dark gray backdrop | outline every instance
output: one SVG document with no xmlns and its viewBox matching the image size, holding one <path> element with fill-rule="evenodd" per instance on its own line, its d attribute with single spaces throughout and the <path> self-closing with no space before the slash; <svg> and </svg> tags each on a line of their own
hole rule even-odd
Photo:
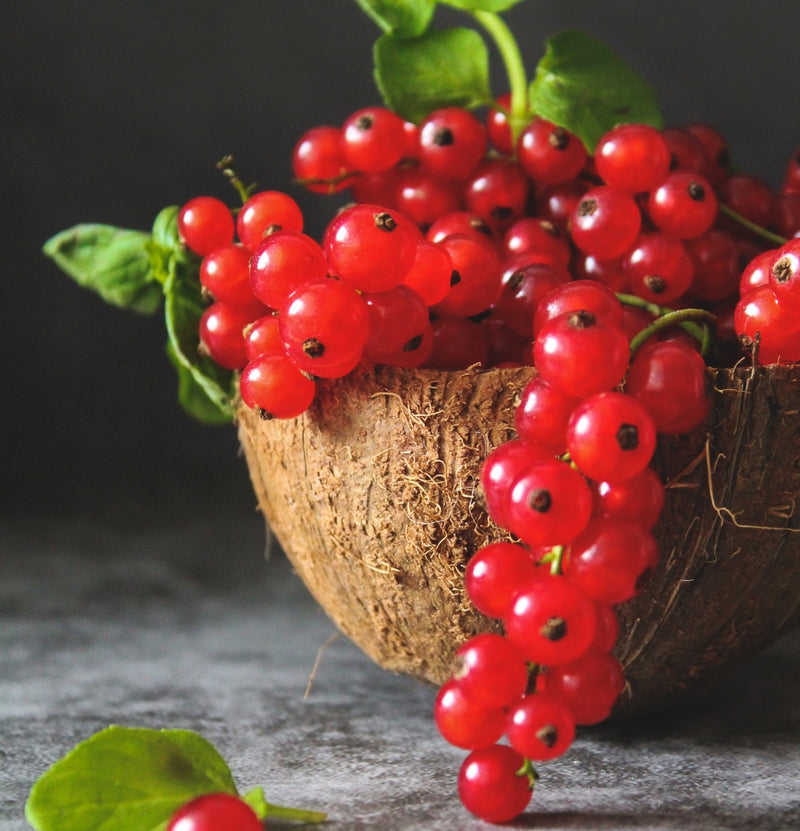
<svg viewBox="0 0 800 831">
<path fill-rule="evenodd" d="M 118 481 L 136 482 L 135 488 L 151 489 L 180 465 L 191 465 L 200 478 L 243 474 L 233 429 L 196 426 L 177 406 L 173 373 L 163 353 L 163 322 L 118 312 L 73 285 L 39 254 L 41 245 L 54 232 L 80 221 L 99 221 L 147 229 L 158 209 L 202 192 L 228 193 L 213 164 L 224 154 L 233 153 L 244 178 L 272 187 L 288 189 L 290 148 L 302 130 L 319 123 L 339 123 L 357 107 L 379 101 L 371 79 L 371 43 L 379 32 L 351 0 L 194 0 L 129 0 L 125 2 L 48 2 L 29 0 L 4 9 L 0 38 L 2 244 L 0 390 L 5 506 L 45 500 L 55 507 L 73 500 L 81 482 L 106 493 Z M 638 0 L 529 0 L 506 15 L 525 47 L 532 70 L 546 36 L 564 27 L 584 27 L 616 48 L 657 87 L 668 122 L 709 121 L 726 132 L 738 164 L 777 185 L 789 154 L 800 144 L 797 55 L 800 8 L 794 0 L 759 3 L 707 0 L 644 3 Z M 320 230 L 331 208 L 323 200 L 296 194 L 308 213 L 310 228 Z"/>
</svg>

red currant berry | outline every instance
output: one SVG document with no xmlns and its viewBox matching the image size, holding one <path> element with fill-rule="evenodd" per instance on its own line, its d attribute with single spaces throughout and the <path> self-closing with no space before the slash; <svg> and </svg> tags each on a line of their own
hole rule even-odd
<svg viewBox="0 0 800 831">
<path fill-rule="evenodd" d="M 488 142 L 486 128 L 476 117 L 466 110 L 458 107 L 448 107 L 433 111 L 421 122 L 419 132 L 418 157 L 424 169 L 438 178 L 460 181 L 466 180 L 484 157 Z"/>
<path fill-rule="evenodd" d="M 722 185 L 720 189 L 720 199 L 731 209 L 753 223 L 763 228 L 774 230 L 778 226 L 781 216 L 781 208 L 778 196 L 767 183 L 755 176 L 740 173 L 729 176 Z M 727 226 L 741 233 L 741 226 L 732 223 Z"/>
<path fill-rule="evenodd" d="M 522 653 L 528 661 L 551 667 L 573 661 L 585 652 L 593 641 L 596 625 L 595 603 L 570 581 L 562 576 L 545 575 L 536 578 L 520 589 L 509 612 L 503 620 L 507 637 Z"/>
<path fill-rule="evenodd" d="M 310 407 L 316 392 L 316 383 L 297 368 L 285 354 L 264 353 L 250 360 L 243 369 L 240 379 L 240 391 L 244 404 L 258 412 L 263 418 L 292 419 L 302 414 Z"/>
<path fill-rule="evenodd" d="M 501 317 L 513 332 L 529 339 L 533 337 L 534 315 L 542 300 L 547 297 L 557 288 L 565 284 L 570 278 L 569 272 L 563 267 L 554 264 L 531 261 L 528 255 L 517 255 L 504 263 L 501 279 L 502 290 L 494 305 L 494 312 Z"/>
<path fill-rule="evenodd" d="M 451 275 L 451 287 L 445 298 L 433 307 L 436 313 L 441 314 L 468 317 L 484 312 L 492 306 L 498 299 L 502 290 L 500 262 L 496 253 L 484 243 L 470 236 L 457 234 L 446 237 L 438 244 L 445 249 L 450 256 L 453 268 Z"/>
<path fill-rule="evenodd" d="M 533 348 L 534 365 L 545 381 L 568 396 L 581 398 L 616 387 L 623 379 L 628 365 L 629 353 L 628 339 L 621 327 L 606 318 L 581 310 L 561 314 L 544 324 L 538 333 Z"/>
<path fill-rule="evenodd" d="M 234 221 L 230 210 L 221 200 L 208 196 L 199 196 L 190 200 L 181 207 L 177 220 L 179 235 L 189 249 L 200 256 L 205 256 L 232 242 L 235 230 Z"/>
<path fill-rule="evenodd" d="M 658 229 L 683 239 L 698 237 L 707 232 L 717 219 L 718 203 L 716 195 L 710 183 L 700 175 L 687 171 L 676 171 L 669 174 L 658 187 L 651 191 L 648 198 L 647 209 L 650 218 Z"/>
<path fill-rule="evenodd" d="M 217 300 L 205 309 L 199 321 L 198 330 L 202 350 L 216 363 L 225 368 L 233 370 L 241 369 L 247 361 L 244 333 L 245 328 L 254 320 L 253 310 L 242 309 Z M 260 317 L 263 311 L 255 316 Z"/>
<path fill-rule="evenodd" d="M 603 185 L 588 190 L 576 205 L 570 219 L 570 230 L 574 244 L 584 253 L 593 255 L 601 259 L 612 259 L 620 256 L 633 244 L 639 233 L 641 226 L 641 214 L 638 206 L 632 195 L 622 190 Z"/>
<path fill-rule="evenodd" d="M 608 260 L 601 260 L 596 257 L 576 252 L 571 263 L 572 272 L 576 280 L 590 280 L 605 286 L 613 292 L 625 293 L 628 289 L 626 276 L 624 270 L 625 256 Z"/>
<path fill-rule="evenodd" d="M 453 274 L 453 266 L 451 257 L 445 248 L 435 243 L 426 240 L 422 240 L 417 243 L 414 260 L 409 270 L 400 283 L 412 289 L 420 295 L 427 306 L 432 306 L 442 301 L 450 290 Z"/>
<path fill-rule="evenodd" d="M 545 693 L 533 693 L 525 696 L 509 713 L 507 735 L 510 745 L 526 758 L 535 761 L 548 761 L 564 754 L 569 748 L 575 738 L 575 721 L 568 707 L 556 698 Z"/>
<path fill-rule="evenodd" d="M 587 160 L 587 151 L 579 138 L 567 130 L 540 117 L 535 117 L 520 134 L 517 144 L 517 156 L 521 167 L 537 184 L 548 185 L 563 182 L 574 178 L 583 168 Z"/>
<path fill-rule="evenodd" d="M 356 171 L 377 172 L 386 170 L 397 164 L 405 155 L 407 144 L 405 121 L 393 111 L 380 107 L 366 107 L 355 112 L 346 119 L 341 128 L 341 147 L 346 167 L 350 170 Z"/>
<path fill-rule="evenodd" d="M 375 205 L 357 204 L 342 211 L 329 224 L 324 233 L 322 246 L 330 273 L 360 291 L 381 292 L 397 286 L 408 272 L 414 262 L 419 235 L 406 220 L 397 213 Z"/>
<path fill-rule="evenodd" d="M 514 543 L 501 541 L 488 544 L 475 553 L 468 561 L 465 574 L 465 589 L 470 600 L 477 610 L 488 617 L 500 619 L 509 611 L 519 587 L 535 577 L 540 570 L 536 565 L 529 551 L 520 545 Z"/>
<path fill-rule="evenodd" d="M 303 217 L 299 206 L 292 197 L 279 191 L 261 191 L 250 196 L 241 209 L 236 220 L 236 228 L 239 239 L 244 246 L 251 251 L 255 250 L 269 232 L 276 230 L 286 230 L 303 231 Z"/>
<path fill-rule="evenodd" d="M 468 750 L 490 746 L 496 743 L 504 734 L 507 720 L 506 710 L 501 707 L 488 707 L 478 703 L 464 692 L 460 683 L 455 679 L 449 679 L 440 689 L 434 704 L 434 721 L 439 732 L 445 740 L 453 746 Z"/>
<path fill-rule="evenodd" d="M 523 470 L 513 482 L 506 498 L 507 529 L 526 544 L 534 546 L 552 546 L 568 542 L 580 534 L 590 518 L 592 509 L 592 497 L 585 479 L 567 463 L 551 458 L 539 462 Z"/>
<path fill-rule="evenodd" d="M 496 106 L 490 107 L 487 114 L 486 125 L 489 140 L 493 148 L 501 155 L 510 156 L 514 154 L 514 147 L 511 128 L 508 119 L 508 113 L 511 103 L 511 96 L 509 92 L 498 97 L 496 101 Z"/>
<path fill-rule="evenodd" d="M 246 326 L 244 331 L 245 341 L 245 348 L 248 360 L 263 354 L 269 354 L 276 355 L 283 354 L 283 349 L 279 334 L 278 315 L 273 312 L 259 318 Z"/>
<path fill-rule="evenodd" d="M 482 162 L 465 185 L 463 192 L 463 200 L 467 210 L 478 215 L 496 232 L 503 233 L 515 220 L 524 214 L 530 191 L 529 180 L 517 163 L 509 159 L 499 157 L 487 159 Z"/>
<path fill-rule="evenodd" d="M 565 703 L 572 713 L 577 725 L 591 725 L 601 722 L 609 716 L 615 702 L 625 687 L 625 679 L 623 671 L 618 660 L 608 652 L 592 647 L 574 661 L 549 668 L 542 678 L 544 691 L 550 693 Z"/>
<path fill-rule="evenodd" d="M 537 335 L 548 322 L 568 312 L 589 312 L 596 316 L 601 317 L 619 326 L 623 324 L 623 307 L 615 293 L 605 285 L 589 279 L 564 281 L 540 301 L 535 311 L 533 322 L 533 332 Z"/>
<path fill-rule="evenodd" d="M 581 179 L 573 179 L 568 181 L 538 189 L 536 193 L 536 206 L 535 215 L 544 221 L 550 222 L 563 234 L 568 234 L 571 217 L 578 204 L 589 189 L 589 184 Z"/>
<path fill-rule="evenodd" d="M 204 289 L 216 300 L 220 300 L 235 306 L 257 309 L 260 304 L 252 292 L 249 277 L 249 265 L 251 252 L 238 244 L 231 243 L 215 250 L 204 257 L 199 267 L 199 280 Z"/>
<path fill-rule="evenodd" d="M 616 126 L 601 137 L 595 150 L 594 159 L 597 172 L 606 184 L 634 194 L 646 192 L 658 185 L 668 173 L 672 159 L 669 145 L 660 131 L 650 125 L 630 123 Z"/>
<path fill-rule="evenodd" d="M 314 239 L 299 231 L 281 231 L 268 234 L 252 254 L 249 264 L 249 284 L 254 295 L 271 309 L 279 309 L 288 294 L 296 288 L 306 282 L 326 278 L 328 271 L 328 265 L 321 247 Z"/>
<path fill-rule="evenodd" d="M 695 275 L 694 262 L 682 240 L 672 235 L 659 232 L 646 232 L 641 234 L 624 258 L 623 265 L 628 291 L 650 302 L 663 306 L 669 305 L 685 294 L 692 282 Z"/>
<path fill-rule="evenodd" d="M 499 254 L 498 241 L 491 227 L 477 215 L 467 211 L 455 210 L 441 215 L 429 226 L 425 234 L 427 240 L 434 242 L 440 242 L 446 237 L 457 234 L 463 234 L 470 236 L 483 243 Z"/>
<path fill-rule="evenodd" d="M 721 229 L 713 228 L 702 236 L 686 241 L 686 246 L 694 265 L 694 276 L 689 290 L 693 298 L 709 303 L 718 302 L 734 295 L 737 291 L 741 275 L 739 248 L 736 240 L 733 235 Z"/>
<path fill-rule="evenodd" d="M 597 393 L 585 399 L 574 409 L 567 426 L 567 447 L 573 462 L 584 475 L 595 480 L 615 482 L 623 481 L 639 474 L 648 466 L 654 452 L 656 440 L 655 425 L 649 413 L 642 404 L 631 396 L 612 391 Z"/>
<path fill-rule="evenodd" d="M 770 274 L 772 263 L 776 249 L 769 249 L 756 255 L 749 261 L 740 275 L 739 286 L 739 290 L 740 296 L 744 297 L 749 292 L 763 285 L 768 285 L 770 281 Z"/>
<path fill-rule="evenodd" d="M 361 297 L 355 289 L 337 280 L 325 279 L 303 284 L 288 295 L 279 312 L 279 328 L 285 351 L 298 368 L 314 376 L 330 378 L 340 377 L 352 369 L 360 359 L 369 333 L 369 315 Z"/>
<path fill-rule="evenodd" d="M 680 340 L 664 340 L 645 345 L 636 352 L 631 363 L 626 380 L 626 391 L 628 395 L 642 404 L 652 417 L 657 432 L 664 435 L 688 433 L 698 428 L 708 415 L 711 405 L 711 386 L 705 362 L 695 348 Z"/>
<path fill-rule="evenodd" d="M 240 797 L 226 793 L 215 793 L 201 796 L 187 803 L 174 814 L 166 827 L 166 831 L 228 831 L 263 831 L 262 825 L 255 812 Z"/>
<path fill-rule="evenodd" d="M 666 128 L 661 132 L 668 145 L 671 155 L 670 169 L 691 171 L 700 174 L 710 181 L 714 178 L 711 169 L 711 163 L 708 157 L 703 142 L 695 135 L 685 128 Z"/>
<path fill-rule="evenodd" d="M 462 763 L 458 777 L 458 791 L 461 802 L 470 813 L 487 822 L 494 823 L 508 822 L 523 812 L 530 801 L 532 790 L 531 780 L 524 771 L 525 759 L 511 747 L 497 744 L 490 747 L 473 750 Z"/>
<path fill-rule="evenodd" d="M 523 217 L 516 221 L 506 232 L 502 241 L 503 250 L 507 256 L 528 255 L 531 262 L 550 262 L 568 267 L 571 257 L 571 250 L 568 240 L 552 222 L 534 217 Z"/>
<path fill-rule="evenodd" d="M 538 374 L 528 382 L 522 393 L 520 402 L 515 412 L 515 426 L 518 436 L 525 442 L 533 442 L 552 447 L 555 453 L 560 454 L 566 451 L 566 431 L 569 418 L 581 399 L 569 396 L 546 383 Z"/>
<path fill-rule="evenodd" d="M 439 178 L 420 167 L 417 163 L 402 166 L 398 174 L 392 196 L 392 205 L 422 229 L 430 225 L 443 215 L 456 210 L 460 207 L 460 187 L 456 183 Z"/>
<path fill-rule="evenodd" d="M 572 542 L 565 552 L 563 560 L 563 574 L 588 596 L 600 604 L 617 605 L 634 597 L 643 587 L 656 567 L 658 556 L 657 544 L 651 532 L 640 524 L 605 518 L 598 518 L 592 520 L 582 534 Z"/>
<path fill-rule="evenodd" d="M 714 187 L 718 187 L 730 176 L 731 166 L 730 152 L 727 141 L 721 132 L 716 128 L 707 124 L 691 124 L 685 128 L 688 132 L 696 137 L 701 142 L 709 162 L 708 173 L 704 174 Z"/>
<path fill-rule="evenodd" d="M 413 289 L 399 285 L 382 292 L 362 293 L 361 297 L 367 308 L 370 321 L 370 330 L 364 349 L 364 357 L 375 362 L 384 362 L 398 352 L 411 352 L 419 348 L 422 342 L 424 333 L 429 324 L 428 308 L 421 297 Z"/>
<path fill-rule="evenodd" d="M 472 637 L 456 650 L 453 667 L 453 677 L 459 682 L 464 694 L 486 707 L 505 707 L 521 697 L 527 687 L 528 675 L 527 663 L 515 644 L 500 634 L 492 633 L 483 633 Z"/>
<path fill-rule="evenodd" d="M 322 125 L 310 129 L 301 136 L 294 147 L 292 157 L 292 167 L 295 178 L 310 192 L 333 194 L 347 187 L 352 177 L 346 167 L 341 149 L 341 130 L 336 126 Z"/>
<path fill-rule="evenodd" d="M 800 361 L 800 323 L 796 315 L 789 313 L 778 301 L 770 286 L 766 285 L 757 288 L 742 297 L 736 307 L 734 317 L 735 330 L 741 342 L 745 345 L 758 343 L 757 361 L 762 365 Z"/>
<path fill-rule="evenodd" d="M 621 482 L 612 483 L 601 481 L 593 482 L 591 486 L 594 498 L 594 515 L 614 519 L 637 523 L 648 529 L 656 524 L 661 514 L 665 497 L 663 483 L 652 467 L 647 467 L 642 473 Z"/>
<path fill-rule="evenodd" d="M 800 238 L 790 240 L 775 250 L 770 264 L 768 280 L 771 288 L 780 305 L 790 313 L 800 313 Z"/>
<path fill-rule="evenodd" d="M 528 467 L 551 456 L 548 450 L 528 444 L 516 439 L 504 443 L 491 450 L 484 461 L 480 475 L 481 485 L 488 512 L 495 523 L 501 527 L 506 528 L 508 523 L 507 497 L 513 483 Z"/>
</svg>

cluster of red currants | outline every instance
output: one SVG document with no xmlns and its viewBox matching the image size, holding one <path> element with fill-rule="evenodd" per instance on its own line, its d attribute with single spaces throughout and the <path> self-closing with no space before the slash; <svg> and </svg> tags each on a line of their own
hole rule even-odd
<svg viewBox="0 0 800 831">
<path fill-rule="evenodd" d="M 658 563 L 658 549 L 652 530 L 661 513 L 664 487 L 650 465 L 658 432 L 671 433 L 695 429 L 707 415 L 709 403 L 704 360 L 684 339 L 656 340 L 637 351 L 629 368 L 629 341 L 623 327 L 623 307 L 608 287 L 589 281 L 573 281 L 552 293 L 540 313 L 533 355 L 537 373 L 524 390 L 516 415 L 517 438 L 490 451 L 482 469 L 481 483 L 489 514 L 515 541 L 491 543 L 469 559 L 465 578 L 468 597 L 479 611 L 502 622 L 503 634 L 480 634 L 458 649 L 453 677 L 441 687 L 435 706 L 436 723 L 445 739 L 470 752 L 459 773 L 459 793 L 468 810 L 489 821 L 506 821 L 523 810 L 530 796 L 531 763 L 556 758 L 570 746 L 577 726 L 597 723 L 608 716 L 625 683 L 622 667 L 612 653 L 618 629 L 614 607 L 637 595 Z M 626 393 L 617 390 L 627 374 Z"/>
<path fill-rule="evenodd" d="M 659 130 L 643 124 L 619 125 L 603 136 L 591 156 L 576 135 L 535 117 L 513 143 L 501 100 L 484 123 L 462 108 L 439 109 L 417 126 L 380 107 L 361 109 L 340 127 L 316 126 L 300 137 L 293 155 L 294 174 L 308 190 L 331 194 L 349 188 L 354 201 L 329 223 L 319 243 L 303 232 L 303 217 L 295 200 L 275 190 L 250 195 L 236 216 L 215 198 L 198 197 L 181 208 L 178 228 L 188 247 L 203 257 L 199 279 L 214 301 L 200 320 L 200 342 L 215 361 L 240 373 L 241 399 L 266 417 L 292 418 L 311 406 L 318 379 L 339 379 L 364 361 L 410 367 L 533 365 L 537 373 L 524 390 L 516 415 L 517 438 L 491 451 L 480 479 L 490 517 L 510 536 L 477 552 L 468 563 L 465 588 L 476 609 L 501 622 L 503 634 L 480 634 L 458 649 L 455 672 L 436 698 L 435 721 L 445 739 L 470 752 L 459 774 L 459 793 L 468 810 L 485 819 L 502 822 L 522 812 L 530 797 L 535 763 L 564 753 L 579 727 L 607 718 L 626 681 L 612 650 L 618 633 L 614 607 L 638 593 L 658 562 L 653 529 L 663 507 L 664 487 L 649 465 L 658 434 L 689 433 L 705 420 L 711 399 L 697 328 L 658 325 L 691 308 L 716 317 L 716 342 L 738 344 L 737 335 L 760 336 L 761 361 L 800 358 L 800 330 L 787 323 L 800 308 L 797 273 L 800 241 L 768 246 L 755 226 L 792 237 L 800 230 L 800 187 L 774 193 L 757 178 L 730 171 L 723 136 L 708 126 Z"/>
</svg>

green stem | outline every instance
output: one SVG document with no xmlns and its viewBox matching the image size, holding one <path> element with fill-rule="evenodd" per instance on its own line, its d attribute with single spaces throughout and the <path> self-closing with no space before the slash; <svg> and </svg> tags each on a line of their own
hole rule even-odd
<svg viewBox="0 0 800 831">
<path fill-rule="evenodd" d="M 738 224 L 776 246 L 780 246 L 787 242 L 786 238 L 763 227 L 758 225 L 732 209 L 724 203 L 720 202 L 718 208 L 719 212 L 727 216 Z"/>
<path fill-rule="evenodd" d="M 287 807 L 266 803 L 266 812 L 261 819 L 274 820 L 284 820 L 297 823 L 312 824 L 321 823 L 326 820 L 328 814 L 321 812 Z"/>
<path fill-rule="evenodd" d="M 640 346 L 660 330 L 675 325 L 702 320 L 713 322 L 717 319 L 711 312 L 703 309 L 690 308 L 673 311 L 669 311 L 656 318 L 652 323 L 632 338 L 630 344 L 630 353 L 632 357 Z M 708 347 L 708 337 L 705 333 L 700 339 L 702 351 L 706 351 Z M 701 327 L 707 333 L 708 327 Z M 696 338 L 697 336 L 693 331 L 692 333 Z"/>
<path fill-rule="evenodd" d="M 509 123 L 514 141 L 530 119 L 528 103 L 528 84 L 527 75 L 518 44 L 512 32 L 505 22 L 497 13 L 480 10 L 471 12 L 476 20 L 491 36 L 502 58 L 508 78 L 511 98 L 509 116 Z"/>
</svg>

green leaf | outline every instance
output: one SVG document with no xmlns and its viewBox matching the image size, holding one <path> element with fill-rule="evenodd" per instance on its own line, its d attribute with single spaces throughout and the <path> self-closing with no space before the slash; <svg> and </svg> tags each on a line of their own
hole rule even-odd
<svg viewBox="0 0 800 831">
<path fill-rule="evenodd" d="M 182 730 L 158 730 L 112 726 L 82 742 L 41 776 L 32 788 L 25 807 L 26 819 L 36 831 L 163 831 L 173 813 L 185 803 L 202 794 L 217 792 L 238 794 L 229 767 L 212 745 L 194 732 Z"/>
<path fill-rule="evenodd" d="M 193 269 L 188 268 L 172 258 L 169 262 L 167 279 L 164 284 L 166 326 L 168 338 L 168 354 L 178 370 L 179 378 L 179 401 L 189 414 L 206 424 L 232 423 L 234 413 L 232 404 L 233 392 L 233 372 L 221 367 L 210 358 L 200 353 L 198 325 L 206 305 L 203 301 L 199 282 Z"/>
<path fill-rule="evenodd" d="M 355 0 L 358 4 L 376 23 L 384 32 L 393 33 L 400 37 L 415 37 L 422 34 L 427 28 L 435 10 L 437 0 Z"/>
<path fill-rule="evenodd" d="M 485 11 L 497 13 L 505 11 L 522 2 L 522 0 L 441 0 L 447 5 L 469 11 Z"/>
<path fill-rule="evenodd" d="M 602 135 L 618 123 L 639 122 L 662 128 L 663 121 L 655 92 L 650 84 L 609 47 L 583 31 L 569 30 L 556 34 L 547 40 L 545 53 L 538 65 L 534 79 L 529 88 L 530 103 L 534 112 L 576 134 L 584 143 L 591 154 Z"/>
<path fill-rule="evenodd" d="M 151 237 L 144 232 L 119 228 L 105 224 L 87 223 L 74 226 L 55 235 L 44 244 L 43 251 L 59 268 L 84 288 L 94 291 L 110 304 L 145 314 L 153 313 L 161 303 L 161 289 L 151 270 L 147 247 Z"/>
<path fill-rule="evenodd" d="M 488 50 L 481 36 L 474 30 L 465 28 L 430 30 L 418 38 L 408 39 L 385 33 L 374 46 L 375 81 L 387 106 L 408 120 L 418 122 L 433 110 L 446 106 L 475 107 L 491 100 L 489 85 L 489 59 Z"/>
</svg>

